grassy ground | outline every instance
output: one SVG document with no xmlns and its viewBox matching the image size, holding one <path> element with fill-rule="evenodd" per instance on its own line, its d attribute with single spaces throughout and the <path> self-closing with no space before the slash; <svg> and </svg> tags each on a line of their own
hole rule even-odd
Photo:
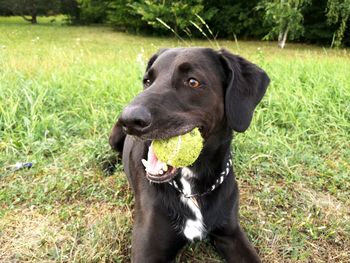
<svg viewBox="0 0 350 263">
<path fill-rule="evenodd" d="M 133 200 L 121 167 L 112 176 L 103 171 L 105 160 L 112 156 L 107 140 L 111 127 L 122 108 L 141 88 L 140 82 L 146 59 L 160 47 L 192 45 L 211 46 L 208 41 L 182 43 L 172 39 L 139 37 L 116 32 L 104 27 L 69 27 L 55 21 L 32 26 L 17 18 L 0 18 L 0 262 L 129 262 L 132 205 Z M 265 262 L 350 262 L 350 80 L 350 50 L 331 50 L 302 45 L 287 45 L 286 51 L 277 49 L 275 43 L 218 41 L 219 45 L 248 58 L 265 69 L 272 80 L 266 96 L 258 108 L 251 126 L 247 132 L 236 136 L 234 146 L 234 158 L 241 194 L 241 222 Z M 195 243 L 185 249 L 178 258 L 178 262 L 221 262 L 208 243 Z M 6 168 L 18 161 L 35 161 L 33 169 L 11 172 Z"/>
</svg>

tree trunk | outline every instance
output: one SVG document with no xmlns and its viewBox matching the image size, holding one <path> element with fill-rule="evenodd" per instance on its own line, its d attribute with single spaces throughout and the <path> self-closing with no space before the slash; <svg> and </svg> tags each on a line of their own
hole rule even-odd
<svg viewBox="0 0 350 263">
<path fill-rule="evenodd" d="M 22 18 L 29 22 L 30 22 L 33 24 L 37 24 L 37 13 L 38 13 L 36 0 L 30 0 L 32 1 L 28 1 L 26 6 L 23 7 L 22 14 Z M 30 17 L 31 18 L 27 18 L 26 15 L 29 15 Z"/>
<path fill-rule="evenodd" d="M 33 24 L 37 24 L 37 6 L 35 1 L 32 2 L 31 13 L 31 23 Z"/>
<path fill-rule="evenodd" d="M 281 31 L 278 36 L 278 45 L 280 48 L 280 43 L 282 42 L 283 36 L 283 32 Z"/>
<path fill-rule="evenodd" d="M 289 29 L 288 26 L 284 32 L 280 32 L 278 38 L 278 45 L 282 50 L 285 46 L 288 34 Z"/>
<path fill-rule="evenodd" d="M 27 21 L 32 23 L 33 24 L 37 24 L 37 15 L 33 15 L 29 18 L 28 18 L 23 15 L 22 14 L 22 18 Z"/>
<path fill-rule="evenodd" d="M 35 14 L 33 14 L 31 18 L 31 23 L 33 24 L 37 24 L 37 15 Z"/>
</svg>

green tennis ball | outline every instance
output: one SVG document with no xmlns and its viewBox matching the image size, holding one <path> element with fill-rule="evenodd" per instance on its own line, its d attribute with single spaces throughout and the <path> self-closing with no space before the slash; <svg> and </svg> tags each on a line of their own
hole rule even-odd
<svg viewBox="0 0 350 263">
<path fill-rule="evenodd" d="M 154 152 L 158 159 L 163 162 L 174 167 L 184 167 L 193 164 L 200 154 L 203 147 L 203 139 L 197 127 L 191 131 L 183 135 L 177 136 L 162 140 L 153 140 L 152 144 Z"/>
</svg>

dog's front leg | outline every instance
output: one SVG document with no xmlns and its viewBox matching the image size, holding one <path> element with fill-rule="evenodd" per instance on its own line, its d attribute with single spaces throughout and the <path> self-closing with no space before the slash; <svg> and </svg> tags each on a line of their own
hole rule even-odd
<svg viewBox="0 0 350 263">
<path fill-rule="evenodd" d="M 211 240 L 219 253 L 228 263 L 260 263 L 261 261 L 257 253 L 238 224 L 232 224 L 214 230 L 210 235 Z"/>
<path fill-rule="evenodd" d="M 186 244 L 186 240 L 177 233 L 173 228 L 167 215 L 163 212 L 161 208 L 152 208 L 150 209 L 136 210 L 133 232 L 132 249 L 132 263 L 165 263 L 174 262 L 178 251 Z"/>
</svg>

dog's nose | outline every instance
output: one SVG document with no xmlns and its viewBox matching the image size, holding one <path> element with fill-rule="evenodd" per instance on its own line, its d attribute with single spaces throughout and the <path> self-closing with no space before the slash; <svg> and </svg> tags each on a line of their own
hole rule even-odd
<svg viewBox="0 0 350 263">
<path fill-rule="evenodd" d="M 151 114 L 149 110 L 145 107 L 143 106 L 127 106 L 123 111 L 119 119 L 119 121 L 121 124 L 125 129 L 127 133 L 132 134 L 136 134 L 136 135 L 140 133 L 151 124 Z"/>
</svg>

